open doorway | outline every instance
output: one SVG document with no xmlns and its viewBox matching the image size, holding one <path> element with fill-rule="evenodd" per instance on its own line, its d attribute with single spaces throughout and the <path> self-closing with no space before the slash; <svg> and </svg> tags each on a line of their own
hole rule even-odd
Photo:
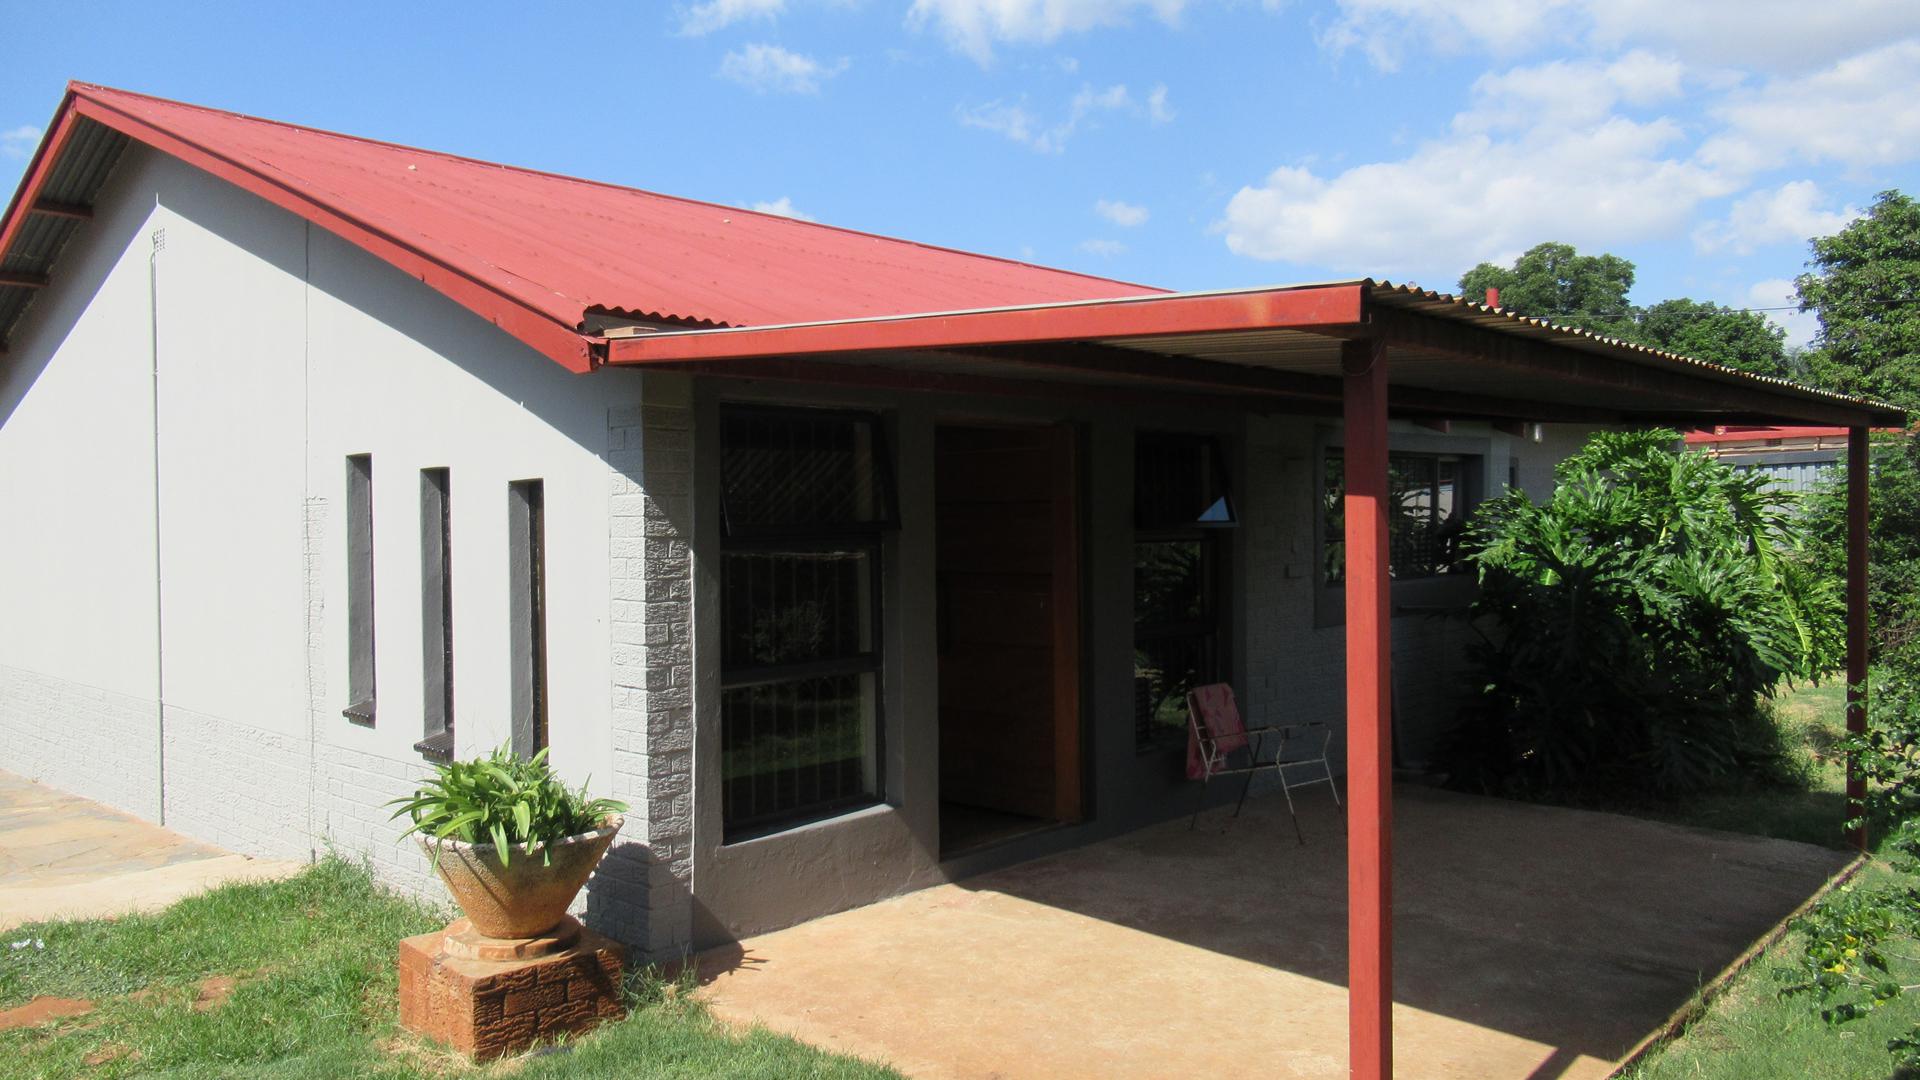
<svg viewBox="0 0 1920 1080">
<path fill-rule="evenodd" d="M 945 858 L 1083 816 L 1077 440 L 1069 427 L 942 426 L 936 432 L 936 553 L 939 654 L 940 808 L 941 856 Z"/>
</svg>

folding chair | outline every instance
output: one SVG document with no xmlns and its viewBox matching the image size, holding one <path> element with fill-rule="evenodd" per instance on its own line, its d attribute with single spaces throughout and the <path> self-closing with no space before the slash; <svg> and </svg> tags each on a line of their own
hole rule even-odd
<svg viewBox="0 0 1920 1080">
<path fill-rule="evenodd" d="M 1205 785 L 1217 776 L 1246 775 L 1233 815 L 1239 816 L 1255 774 L 1271 767 L 1280 781 L 1299 843 L 1304 844 L 1291 789 L 1327 783 L 1337 806 L 1342 805 L 1328 758 L 1332 729 L 1322 721 L 1248 729 L 1244 725 L 1230 685 L 1211 684 L 1191 689 L 1187 695 L 1190 740 L 1187 766 L 1188 778 L 1202 780 L 1201 803 L 1189 826 L 1195 828 L 1200 811 L 1205 808 Z M 1289 778 L 1288 770 L 1318 765 L 1319 776 L 1297 781 Z M 1245 752 L 1244 763 L 1231 764 L 1232 755 Z M 1271 756 L 1265 754 L 1270 738 L 1274 744 Z"/>
</svg>

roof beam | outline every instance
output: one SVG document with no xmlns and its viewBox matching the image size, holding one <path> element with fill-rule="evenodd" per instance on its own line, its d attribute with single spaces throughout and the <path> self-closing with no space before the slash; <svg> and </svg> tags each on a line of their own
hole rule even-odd
<svg viewBox="0 0 1920 1080">
<path fill-rule="evenodd" d="M 20 271 L 8 271 L 0 270 L 0 287 L 44 288 L 49 285 L 49 277 L 44 274 Z"/>
<path fill-rule="evenodd" d="M 949 348 L 1064 342 L 1113 337 L 1194 334 L 1238 330 L 1349 326 L 1360 322 L 1364 285 L 1350 284 L 1209 294 L 1141 297 L 959 312 L 930 313 L 791 325 L 645 334 L 637 337 L 609 337 L 609 364 L 638 364 L 776 356 L 817 356 L 867 352 L 940 350 Z"/>
<path fill-rule="evenodd" d="M 1306 399 L 1283 400 L 1266 395 L 1222 394 L 1161 386 L 1130 387 L 926 371 L 905 367 L 782 358 L 745 358 L 719 361 L 680 361 L 656 365 L 655 369 L 711 377 L 759 381 L 797 382 L 881 390 L 1066 401 L 1131 407 L 1178 406 L 1238 411 L 1279 412 L 1306 415 L 1338 415 L 1338 404 Z"/>
<path fill-rule="evenodd" d="M 85 205 L 61 202 L 48 199 L 36 199 L 31 206 L 31 213 L 76 220 L 91 221 L 94 215 L 93 208 Z"/>
<path fill-rule="evenodd" d="M 1703 413 L 1741 413 L 1781 420 L 1800 420 L 1840 426 L 1899 422 L 1900 413 L 1820 399 L 1812 392 L 1797 393 L 1789 388 L 1747 384 L 1742 380 L 1715 377 L 1703 369 L 1700 375 L 1603 355 L 1580 348 L 1548 345 L 1523 338 L 1380 305 L 1369 305 L 1369 321 L 1375 332 L 1396 347 L 1463 359 L 1493 367 L 1525 372 L 1577 386 L 1605 387 L 1673 402 L 1671 406 L 1651 405 L 1648 411 L 1683 412 L 1683 403 L 1696 403 Z M 1552 417 L 1533 415 L 1529 419 L 1546 420 Z"/>
<path fill-rule="evenodd" d="M 1014 346 L 960 351 L 971 357 L 996 359 L 1030 367 L 1099 374 L 1166 385 L 1171 384 L 1232 393 L 1304 399 L 1325 403 L 1337 410 L 1343 397 L 1340 378 L 1187 357 L 1179 357 L 1092 343 L 1071 343 L 1059 345 Z M 1508 419 L 1599 424 L 1621 423 L 1626 417 L 1619 411 L 1572 404 L 1553 404 L 1401 385 L 1388 387 L 1390 409 L 1397 416 L 1417 415 L 1439 419 Z"/>
</svg>

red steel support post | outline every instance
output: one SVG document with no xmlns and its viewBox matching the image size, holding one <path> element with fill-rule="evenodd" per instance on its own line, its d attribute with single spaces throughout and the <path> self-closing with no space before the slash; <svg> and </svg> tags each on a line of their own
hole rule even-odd
<svg viewBox="0 0 1920 1080">
<path fill-rule="evenodd" d="M 1866 720 L 1866 686 L 1868 675 L 1868 550 L 1870 461 L 1868 428 L 1855 426 L 1848 429 L 1847 490 L 1846 593 L 1847 617 L 1847 726 L 1850 733 L 1864 732 Z M 1849 821 L 1864 815 L 1865 779 L 1859 774 L 1855 755 L 1849 753 L 1846 812 Z M 1864 852 L 1868 842 L 1865 821 L 1848 831 L 1849 843 Z"/>
<path fill-rule="evenodd" d="M 1344 501 L 1348 828 L 1348 957 L 1350 1076 L 1356 1080 L 1389 1080 L 1392 1074 L 1391 1006 L 1392 1002 L 1390 644 L 1388 525 L 1387 373 L 1384 343 L 1376 339 L 1343 343 L 1345 496 Z"/>
</svg>

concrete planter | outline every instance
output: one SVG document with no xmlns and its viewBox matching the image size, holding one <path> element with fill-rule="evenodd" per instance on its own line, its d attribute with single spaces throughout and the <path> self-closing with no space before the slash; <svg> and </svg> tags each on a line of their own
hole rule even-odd
<svg viewBox="0 0 1920 1080">
<path fill-rule="evenodd" d="M 477 933 L 492 938 L 521 939 L 537 937 L 556 927 L 625 822 L 621 816 L 608 818 L 600 829 L 554 842 L 547 851 L 521 843 L 509 847 L 509 863 L 501 864 L 495 845 L 420 838 L 420 844 L 431 859 L 438 849 L 437 872 Z"/>
</svg>

